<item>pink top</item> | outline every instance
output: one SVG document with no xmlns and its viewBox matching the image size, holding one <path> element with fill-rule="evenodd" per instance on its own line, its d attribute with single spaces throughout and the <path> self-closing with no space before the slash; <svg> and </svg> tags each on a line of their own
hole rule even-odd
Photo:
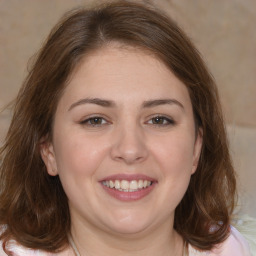
<svg viewBox="0 0 256 256">
<path fill-rule="evenodd" d="M 226 240 L 216 248 L 212 251 L 208 251 L 200 252 L 189 246 L 189 256 L 253 256 L 250 252 L 249 246 L 247 242 L 241 234 L 233 227 L 231 227 L 231 231 L 230 235 L 227 240 Z M 12 252 L 14 256 L 57 256 L 55 255 L 62 256 L 71 256 L 72 252 L 69 250 L 64 251 L 61 253 L 55 254 L 51 253 L 47 253 L 39 250 L 31 250 L 23 247 L 14 242 L 11 242 L 8 247 Z M 2 244 L 0 240 L 0 256 L 6 256 L 2 249 Z"/>
<path fill-rule="evenodd" d="M 211 251 L 200 252 L 189 246 L 189 256 L 252 256 L 248 243 L 238 230 L 231 226 L 231 231 L 230 235 L 227 240 L 226 240 L 221 244 L 217 247 Z"/>
</svg>

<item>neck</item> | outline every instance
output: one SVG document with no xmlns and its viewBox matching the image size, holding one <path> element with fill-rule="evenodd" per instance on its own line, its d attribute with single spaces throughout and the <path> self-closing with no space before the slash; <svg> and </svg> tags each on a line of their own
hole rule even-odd
<svg viewBox="0 0 256 256">
<path fill-rule="evenodd" d="M 119 255 L 128 256 L 137 256 L 141 255 L 154 256 L 156 255 L 161 256 L 181 256 L 183 253 L 183 240 L 173 228 L 171 228 L 173 223 L 170 220 L 170 223 L 166 223 L 160 227 L 153 228 L 134 234 L 117 234 L 104 231 L 92 226 L 90 226 L 87 222 L 85 226 L 81 223 L 73 223 L 71 231 L 74 242 L 81 256 L 95 256 L 93 255 L 101 256 L 110 255 L 115 256 Z"/>
</svg>

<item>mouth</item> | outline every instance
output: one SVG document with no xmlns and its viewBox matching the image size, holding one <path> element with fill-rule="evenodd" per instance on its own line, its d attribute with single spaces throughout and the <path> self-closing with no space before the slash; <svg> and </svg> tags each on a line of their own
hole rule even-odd
<svg viewBox="0 0 256 256">
<path fill-rule="evenodd" d="M 102 181 L 102 185 L 107 187 L 113 189 L 124 192 L 133 192 L 145 189 L 152 185 L 153 183 L 153 181 L 145 180 L 139 179 L 141 180 L 130 180 L 132 181 L 126 180 L 112 180 Z"/>
<path fill-rule="evenodd" d="M 100 182 L 103 188 L 108 194 L 116 199 L 123 201 L 132 201 L 141 199 L 148 195 L 153 189 L 157 183 L 157 181 L 151 178 L 144 175 L 115 175 L 106 178 Z"/>
</svg>

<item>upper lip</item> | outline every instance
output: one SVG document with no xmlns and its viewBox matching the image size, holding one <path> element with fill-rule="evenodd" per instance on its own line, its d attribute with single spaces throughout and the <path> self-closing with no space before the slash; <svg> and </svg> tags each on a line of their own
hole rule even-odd
<svg viewBox="0 0 256 256">
<path fill-rule="evenodd" d="M 125 180 L 129 181 L 136 180 L 145 180 L 150 181 L 152 182 L 157 180 L 153 178 L 143 174 L 115 174 L 113 175 L 112 175 L 105 177 L 104 178 L 100 180 L 100 182 L 104 181 L 115 180 Z"/>
</svg>

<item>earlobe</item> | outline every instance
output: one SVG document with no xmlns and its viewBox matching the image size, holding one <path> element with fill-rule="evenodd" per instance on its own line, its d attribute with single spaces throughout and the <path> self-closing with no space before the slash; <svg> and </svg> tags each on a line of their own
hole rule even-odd
<svg viewBox="0 0 256 256">
<path fill-rule="evenodd" d="M 54 176 L 58 175 L 57 165 L 56 162 L 54 150 L 52 143 L 47 141 L 45 141 L 40 143 L 40 151 L 41 157 L 46 167 L 47 171 L 49 175 Z"/>
<path fill-rule="evenodd" d="M 202 128 L 199 128 L 198 131 L 197 136 L 195 142 L 194 148 L 193 163 L 192 170 L 191 174 L 194 174 L 197 168 L 199 160 L 201 153 L 202 146 L 203 142 L 203 132 Z"/>
</svg>

